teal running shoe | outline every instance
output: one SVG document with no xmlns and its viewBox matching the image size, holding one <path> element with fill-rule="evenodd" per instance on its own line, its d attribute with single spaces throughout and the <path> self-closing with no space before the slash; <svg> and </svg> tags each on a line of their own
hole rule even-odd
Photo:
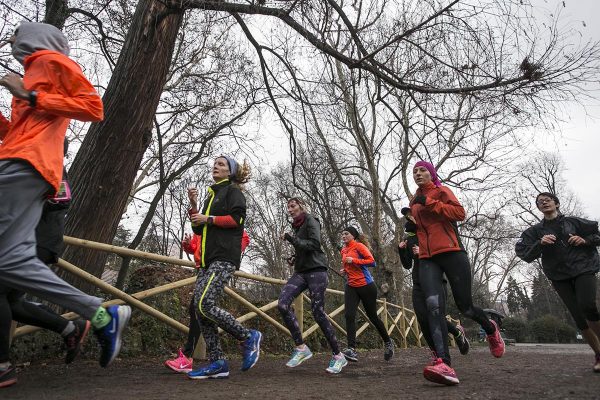
<svg viewBox="0 0 600 400">
<path fill-rule="evenodd" d="M 295 349 L 290 359 L 286 364 L 287 367 L 293 368 L 299 365 L 303 362 L 311 358 L 313 354 L 307 345 L 304 350 Z"/>
</svg>

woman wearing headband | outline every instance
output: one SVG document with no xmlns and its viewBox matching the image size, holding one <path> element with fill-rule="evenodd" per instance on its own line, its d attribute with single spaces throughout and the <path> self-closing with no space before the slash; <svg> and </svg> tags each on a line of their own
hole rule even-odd
<svg viewBox="0 0 600 400">
<path fill-rule="evenodd" d="M 347 278 L 347 283 L 344 290 L 346 327 L 348 348 L 343 351 L 345 358 L 354 362 L 358 361 L 358 355 L 356 351 L 356 314 L 358 307 L 361 302 L 370 321 L 374 325 L 384 342 L 384 360 L 389 361 L 394 353 L 394 345 L 383 323 L 377 315 L 377 288 L 368 268 L 375 266 L 375 260 L 369 248 L 368 239 L 353 226 L 347 226 L 341 235 L 344 246 L 341 251 L 342 261 L 342 272 Z"/>
<path fill-rule="evenodd" d="M 499 358 L 503 355 L 505 346 L 496 323 L 488 318 L 482 309 L 472 304 L 472 272 L 468 257 L 458 234 L 457 221 L 462 221 L 465 217 L 464 209 L 450 189 L 441 184 L 434 166 L 430 162 L 418 161 L 413 168 L 413 178 L 418 187 L 410 204 L 411 212 L 416 221 L 420 263 L 419 278 L 426 300 L 429 326 L 438 359 L 431 365 L 426 366 L 424 370 L 425 378 L 435 383 L 454 385 L 459 383 L 456 373 L 451 367 L 450 354 L 448 350 L 445 297 L 443 286 L 443 277 L 445 274 L 457 306 L 463 315 L 480 324 L 486 332 L 488 342 L 492 355 Z"/>
<path fill-rule="evenodd" d="M 246 371 L 255 365 L 258 360 L 262 336 L 260 332 L 243 327 L 230 313 L 218 307 L 217 303 L 222 296 L 226 285 L 234 273 L 240 267 L 242 239 L 246 214 L 246 200 L 240 186 L 248 181 L 250 171 L 246 164 L 240 167 L 232 157 L 220 156 L 215 159 L 212 171 L 212 177 L 215 183 L 208 187 L 208 194 L 201 213 L 194 210 L 193 203 L 190 216 L 194 233 L 202 236 L 199 273 L 194 292 L 195 311 L 200 329 L 205 340 L 210 364 L 187 373 L 190 379 L 225 378 L 229 376 L 229 368 L 220 344 L 218 328 L 222 329 L 240 341 L 243 353 L 242 371 Z M 191 200 L 197 198 L 197 190 L 191 189 L 188 194 Z"/>
</svg>

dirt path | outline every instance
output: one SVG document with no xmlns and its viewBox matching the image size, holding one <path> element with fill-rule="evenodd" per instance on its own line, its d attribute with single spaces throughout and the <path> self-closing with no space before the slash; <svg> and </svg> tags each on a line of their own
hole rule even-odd
<svg viewBox="0 0 600 400">
<path fill-rule="evenodd" d="M 585 345 L 547 345 L 543 346 L 510 346 L 502 359 L 494 359 L 484 347 L 474 348 L 467 357 L 454 353 L 454 364 L 461 383 L 455 387 L 445 387 L 429 383 L 423 379 L 421 371 L 428 359 L 425 349 L 398 350 L 393 360 L 387 364 L 383 359 L 382 352 L 375 351 L 361 354 L 359 363 L 352 363 L 338 375 L 329 375 L 324 370 L 328 361 L 328 355 L 320 354 L 295 369 L 289 369 L 284 366 L 285 358 L 263 356 L 255 368 L 245 373 L 239 372 L 240 360 L 230 361 L 231 374 L 228 380 L 190 381 L 164 368 L 158 359 L 119 359 L 107 370 L 101 369 L 95 362 L 79 360 L 67 367 L 57 360 L 44 364 L 33 364 L 18 374 L 18 385 L 0 390 L 0 399 L 102 399 L 175 399 L 182 400 L 215 399 L 232 400 L 241 398 L 250 400 L 293 399 L 437 399 L 600 399 L 600 374 L 592 373 L 593 356 Z"/>
</svg>

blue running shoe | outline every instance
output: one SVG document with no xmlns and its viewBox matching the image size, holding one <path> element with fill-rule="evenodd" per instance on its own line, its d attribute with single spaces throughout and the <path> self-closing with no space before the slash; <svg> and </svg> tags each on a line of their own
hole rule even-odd
<svg viewBox="0 0 600 400">
<path fill-rule="evenodd" d="M 259 358 L 260 350 L 260 346 L 262 339 L 262 333 L 256 330 L 250 330 L 250 336 L 242 343 L 243 351 L 243 360 L 241 370 L 246 371 L 253 367 L 257 362 Z"/>
<path fill-rule="evenodd" d="M 122 339 L 122 334 L 128 323 L 131 315 L 131 309 L 128 305 L 115 306 L 107 307 L 107 311 L 111 316 L 111 320 L 108 325 L 94 332 L 101 347 L 100 364 L 101 367 L 108 367 L 118 355 L 121 347 Z"/>
<path fill-rule="evenodd" d="M 223 379 L 228 378 L 229 373 L 229 369 L 228 364 L 226 360 L 217 360 L 204 367 L 192 371 L 187 373 L 187 377 L 190 379 Z"/>
</svg>

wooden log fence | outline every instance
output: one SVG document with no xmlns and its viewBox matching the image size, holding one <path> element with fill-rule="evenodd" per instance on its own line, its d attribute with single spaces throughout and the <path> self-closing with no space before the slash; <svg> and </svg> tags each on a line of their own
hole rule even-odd
<svg viewBox="0 0 600 400">
<path fill-rule="evenodd" d="M 193 285 L 197 277 L 191 277 L 133 294 L 128 294 L 112 286 L 72 264 L 64 260 L 60 259 L 56 266 L 73 274 L 116 298 L 102 304 L 107 306 L 126 303 L 177 330 L 185 334 L 189 331 L 188 327 L 141 301 L 152 296 L 189 285 Z M 417 346 L 421 347 L 424 340 L 413 310 L 388 302 L 384 299 L 377 299 L 380 306 L 377 312 L 381 317 L 389 334 L 398 333 L 398 340 L 401 347 L 405 349 L 408 345 L 408 339 L 411 334 Z M 161 255 L 65 236 L 65 244 L 113 253 L 118 255 L 171 264 L 189 268 L 194 268 L 194 261 Z M 286 335 L 291 335 L 286 327 L 266 313 L 277 306 L 277 299 L 259 307 L 231 288 L 226 286 L 225 293 L 250 311 L 236 319 L 242 323 L 258 316 Z M 296 299 L 294 303 L 294 309 L 303 338 L 307 339 L 317 331 L 319 327 L 316 323 L 304 330 L 304 301 L 310 302 L 310 298 L 304 294 Z M 257 282 L 279 285 L 284 285 L 286 281 L 280 279 L 256 275 L 241 271 L 236 271 L 235 276 Z M 327 314 L 333 326 L 345 336 L 346 331 L 334 318 L 343 312 L 345 308 L 343 304 Z M 21 326 L 14 331 L 14 338 L 34 332 L 40 328 L 29 326 Z M 355 332 L 357 337 L 363 334 L 371 325 L 363 310 L 359 308 L 359 312 L 368 320 Z M 327 294 L 344 297 L 343 291 L 327 288 Z M 194 356 L 205 357 L 205 349 L 202 342 Z M 76 313 L 67 313 L 62 316 L 68 319 L 78 318 Z"/>
</svg>

